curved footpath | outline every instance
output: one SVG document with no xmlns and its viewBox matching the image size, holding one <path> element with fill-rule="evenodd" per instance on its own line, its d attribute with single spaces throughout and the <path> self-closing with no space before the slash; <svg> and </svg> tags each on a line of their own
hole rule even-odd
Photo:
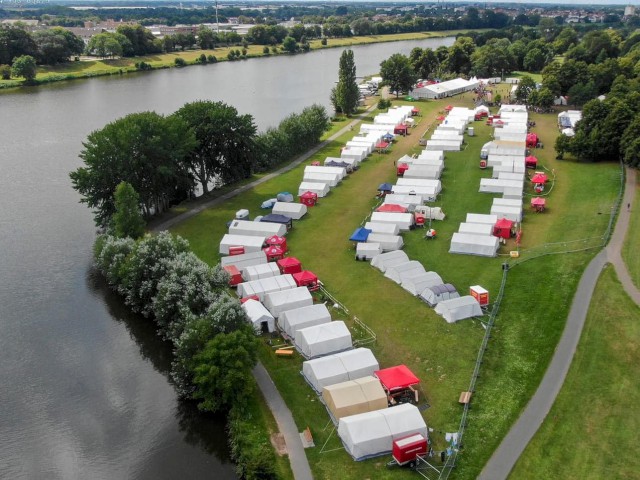
<svg viewBox="0 0 640 480">
<path fill-rule="evenodd" d="M 313 476 L 303 447 L 299 432 L 292 415 L 263 365 L 259 361 L 253 371 L 254 377 L 277 423 L 279 430 L 283 434 L 293 475 L 296 480 L 313 480 Z M 357 116 L 340 130 L 312 149 L 296 159 L 286 166 L 274 172 L 248 184 L 233 190 L 221 196 L 204 203 L 177 216 L 155 226 L 152 231 L 167 230 L 173 226 L 207 209 L 220 204 L 229 199 L 294 168 L 334 140 L 349 131 L 364 117 L 376 108 L 376 102 L 363 113 Z"/>
<path fill-rule="evenodd" d="M 506 479 L 518 459 L 544 420 L 555 400 L 562 386 L 568 371 L 581 335 L 593 292 L 602 269 L 608 262 L 613 265 L 625 291 L 636 304 L 640 305 L 640 291 L 633 283 L 621 255 L 621 250 L 629 224 L 630 212 L 626 205 L 633 205 L 636 187 L 636 170 L 626 168 L 626 177 L 625 190 L 614 232 L 608 245 L 590 262 L 581 279 L 572 303 L 566 325 L 553 357 L 543 378 L 536 392 L 519 418 L 505 437 L 484 468 L 478 478 L 482 480 L 499 480 Z"/>
</svg>

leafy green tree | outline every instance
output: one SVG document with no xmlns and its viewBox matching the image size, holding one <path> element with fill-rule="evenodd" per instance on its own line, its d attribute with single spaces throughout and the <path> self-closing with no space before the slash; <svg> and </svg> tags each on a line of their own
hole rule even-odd
<svg viewBox="0 0 640 480">
<path fill-rule="evenodd" d="M 407 56 L 397 53 L 392 55 L 381 63 L 380 68 L 380 73 L 385 83 L 389 86 L 391 90 L 396 92 L 396 97 L 399 97 L 401 91 L 407 92 L 411 90 L 417 79 L 416 75 Z"/>
<path fill-rule="evenodd" d="M 124 50 L 123 43 L 129 48 L 126 43 L 114 34 L 105 32 L 92 37 L 87 45 L 86 49 L 87 53 L 95 55 L 102 58 L 119 56 L 123 55 Z M 127 39 L 122 34 L 122 38 Z"/>
<path fill-rule="evenodd" d="M 525 104 L 528 104 L 529 100 L 529 96 L 536 90 L 536 86 L 535 82 L 532 77 L 526 75 L 521 78 L 515 92 L 516 100 Z"/>
<path fill-rule="evenodd" d="M 128 115 L 108 124 L 100 130 L 90 133 L 80 155 L 86 165 L 70 173 L 73 187 L 82 195 L 81 201 L 94 210 L 96 225 L 107 226 L 115 210 L 113 193 L 120 182 L 127 181 L 140 194 L 141 205 L 146 216 L 166 210 L 172 202 L 186 198 L 193 189 L 193 181 L 189 173 L 186 157 L 196 145 L 195 136 L 184 121 L 176 117 L 164 117 L 154 112 L 142 112 Z"/>
<path fill-rule="evenodd" d="M 0 29 L 0 64 L 11 64 L 13 59 L 24 55 L 28 55 L 35 58 L 38 53 L 38 48 L 30 34 L 23 29 L 18 27 L 6 27 L 2 26 Z"/>
<path fill-rule="evenodd" d="M 544 53 L 538 48 L 533 48 L 527 52 L 524 58 L 523 62 L 523 66 L 525 70 L 532 72 L 538 72 L 544 67 L 546 60 Z"/>
<path fill-rule="evenodd" d="M 298 49 L 298 45 L 294 37 L 288 36 L 283 40 L 282 47 L 285 52 L 291 53 L 295 53 Z"/>
<path fill-rule="evenodd" d="M 504 38 L 499 39 L 493 38 L 488 41 L 485 45 L 477 48 L 471 57 L 472 65 L 472 73 L 477 76 L 486 77 L 502 76 L 511 72 L 515 63 L 515 61 L 509 50 L 511 44 L 509 40 Z"/>
<path fill-rule="evenodd" d="M 196 146 L 190 152 L 186 160 L 190 171 L 199 181 L 204 193 L 209 192 L 209 184 L 215 177 L 219 177 L 226 183 L 249 177 L 256 159 L 256 147 L 255 142 L 256 128 L 251 115 L 239 115 L 236 109 L 222 102 L 202 101 L 196 101 L 185 105 L 173 115 L 186 123 L 195 136 Z"/>
<path fill-rule="evenodd" d="M 213 49 L 215 46 L 215 41 L 216 37 L 214 32 L 209 28 L 201 24 L 197 31 L 197 44 L 199 48 L 204 49 Z"/>
<path fill-rule="evenodd" d="M 135 190 L 128 182 L 121 182 L 116 188 L 114 196 L 114 200 L 115 212 L 113 216 L 113 227 L 115 236 L 120 237 L 129 237 L 136 239 L 140 237 L 144 234 L 145 222 L 141 214 L 140 207 L 140 201 L 138 193 Z"/>
<path fill-rule="evenodd" d="M 0 77 L 4 80 L 9 80 L 11 77 L 11 67 L 8 65 L 0 65 Z"/>
<path fill-rule="evenodd" d="M 556 38 L 553 43 L 553 50 L 559 54 L 564 54 L 572 45 L 576 45 L 579 41 L 577 32 L 571 27 L 564 27 Z"/>
<path fill-rule="evenodd" d="M 228 334 L 222 333 L 209 340 L 203 350 L 195 356 L 195 365 L 193 369 L 195 389 L 193 398 L 200 401 L 199 406 L 202 410 L 215 412 L 233 407 L 241 410 L 253 388 L 251 371 L 257 360 L 257 340 L 250 325 Z"/>
<path fill-rule="evenodd" d="M 139 56 L 154 53 L 158 53 L 158 47 L 152 32 L 140 25 L 129 25 L 128 24 L 118 26 L 116 32 L 126 37 L 128 41 L 123 44 L 123 56 Z"/>
<path fill-rule="evenodd" d="M 96 240 L 94 247 L 94 257 L 97 267 L 102 273 L 111 287 L 118 288 L 124 280 L 125 269 L 124 267 L 134 249 L 136 244 L 135 240 L 129 237 L 124 238 L 120 238 L 110 235 L 100 235 Z"/>
<path fill-rule="evenodd" d="M 70 56 L 81 54 L 84 50 L 84 42 L 78 37 L 71 32 L 60 27 L 56 27 L 51 29 L 35 31 L 32 36 L 38 48 L 38 59 L 40 63 L 51 64 L 51 65 L 68 61 Z"/>
<path fill-rule="evenodd" d="M 332 93 L 335 101 L 334 106 L 336 110 L 349 115 L 355 112 L 357 108 L 359 97 L 359 90 L 356 81 L 356 69 L 353 52 L 352 50 L 344 50 L 340 58 L 339 69 L 338 82 Z"/>
<path fill-rule="evenodd" d="M 27 82 L 31 82 L 35 79 L 36 75 L 36 61 L 32 56 L 24 55 L 14 59 L 11 69 L 12 76 L 17 77 L 23 77 Z"/>
<path fill-rule="evenodd" d="M 570 104 L 578 107 L 583 105 L 596 97 L 597 91 L 595 85 L 591 80 L 587 83 L 578 83 L 572 86 L 568 91 L 569 102 Z"/>
<path fill-rule="evenodd" d="M 449 49 L 448 57 L 445 64 L 448 71 L 453 73 L 467 75 L 471 69 L 471 58 L 476 46 L 472 39 L 468 37 L 459 37 Z"/>
</svg>

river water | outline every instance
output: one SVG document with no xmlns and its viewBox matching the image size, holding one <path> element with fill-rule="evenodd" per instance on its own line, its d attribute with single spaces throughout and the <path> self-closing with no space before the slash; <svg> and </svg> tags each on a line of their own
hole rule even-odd
<svg viewBox="0 0 640 480">
<path fill-rule="evenodd" d="M 70 185 L 68 173 L 82 164 L 78 156 L 87 133 L 131 112 L 151 110 L 169 114 L 188 102 L 199 99 L 221 100 L 253 115 L 260 130 L 275 125 L 286 116 L 316 102 L 329 107 L 329 93 L 336 80 L 340 48 L 287 57 L 283 56 L 62 83 L 0 93 L 0 478 L 89 479 L 236 478 L 228 453 L 223 419 L 199 413 L 191 403 L 178 401 L 168 378 L 170 348 L 156 335 L 151 322 L 131 314 L 91 268 L 91 247 L 96 234 L 91 215 Z M 353 47 L 358 75 L 377 73 L 380 61 L 397 52 L 408 54 L 413 46 L 434 47 L 453 44 L 452 38 Z"/>
</svg>

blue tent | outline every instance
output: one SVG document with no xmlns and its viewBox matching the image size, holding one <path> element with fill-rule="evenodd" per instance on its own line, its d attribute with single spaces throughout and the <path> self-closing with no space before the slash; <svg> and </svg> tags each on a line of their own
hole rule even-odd
<svg viewBox="0 0 640 480">
<path fill-rule="evenodd" d="M 262 222 L 266 222 L 282 224 L 286 225 L 288 230 L 292 228 L 292 218 L 284 215 L 276 214 L 269 214 L 264 216 L 259 220 Z"/>
<path fill-rule="evenodd" d="M 267 200 L 261 204 L 261 208 L 265 209 L 269 209 L 273 207 L 277 200 L 274 198 Z"/>
<path fill-rule="evenodd" d="M 360 242 L 366 242 L 367 239 L 372 230 L 364 228 L 365 227 L 361 227 L 357 229 L 356 229 L 352 235 L 349 240 L 351 241 Z"/>
<path fill-rule="evenodd" d="M 389 133 L 383 135 L 382 139 L 387 142 L 392 142 L 394 138 L 394 135 Z"/>
<path fill-rule="evenodd" d="M 382 183 L 384 184 L 380 184 L 380 185 L 378 188 L 379 191 L 387 192 L 391 192 L 393 187 L 394 186 L 389 183 Z"/>
<path fill-rule="evenodd" d="M 281 192 L 277 194 L 277 201 L 280 202 L 293 202 L 293 196 L 291 193 L 287 192 Z"/>
</svg>

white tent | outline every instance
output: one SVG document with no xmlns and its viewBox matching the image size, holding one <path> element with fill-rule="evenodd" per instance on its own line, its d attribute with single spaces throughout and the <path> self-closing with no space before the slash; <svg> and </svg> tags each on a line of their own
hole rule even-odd
<svg viewBox="0 0 640 480">
<path fill-rule="evenodd" d="M 426 143 L 426 150 L 449 151 L 459 151 L 461 143 L 457 141 L 437 140 L 428 140 Z"/>
<path fill-rule="evenodd" d="M 411 165 L 403 174 L 403 178 L 412 178 L 435 179 L 439 179 L 441 174 L 441 169 L 437 167 L 423 166 L 417 166 Z"/>
<path fill-rule="evenodd" d="M 409 230 L 414 221 L 413 215 L 409 213 L 400 213 L 378 212 L 373 212 L 370 221 L 378 223 L 387 223 L 396 224 L 401 231 Z"/>
<path fill-rule="evenodd" d="M 455 298 L 459 298 L 459 294 L 453 285 L 449 284 L 437 284 L 425 288 L 419 295 L 420 298 L 428 304 L 433 307 L 442 301 Z"/>
<path fill-rule="evenodd" d="M 458 231 L 459 233 L 463 233 L 479 235 L 492 235 L 493 231 L 493 225 L 489 224 L 471 223 L 467 223 L 465 222 L 460 224 Z"/>
<path fill-rule="evenodd" d="M 414 186 L 404 185 L 393 185 L 392 190 L 393 194 L 404 195 L 421 195 L 424 202 L 436 201 L 439 190 L 435 187 Z"/>
<path fill-rule="evenodd" d="M 486 178 L 481 178 L 480 183 L 480 187 L 479 192 L 484 193 L 503 193 L 505 188 L 523 188 L 523 182 L 516 180 L 509 180 Z"/>
<path fill-rule="evenodd" d="M 372 376 L 368 376 L 359 379 L 351 380 L 328 386 L 323 388 L 322 395 L 323 402 L 326 406 L 332 419 L 336 423 L 340 418 L 376 410 L 386 409 L 388 405 L 387 395 L 378 379 Z"/>
<path fill-rule="evenodd" d="M 251 299 L 240 305 L 245 312 L 249 320 L 252 324 L 255 330 L 259 333 L 265 329 L 269 332 L 273 332 L 275 329 L 275 319 L 264 306 L 263 304 L 255 300 Z"/>
<path fill-rule="evenodd" d="M 352 140 L 346 142 L 346 146 L 349 147 L 353 147 L 365 149 L 367 153 L 367 155 L 371 154 L 376 143 L 367 141 Z"/>
<path fill-rule="evenodd" d="M 296 331 L 305 328 L 331 322 L 331 315 L 327 308 L 324 304 L 313 304 L 304 307 L 288 310 L 283 312 L 278 319 L 278 326 L 289 338 L 294 338 Z"/>
<path fill-rule="evenodd" d="M 527 108 L 526 105 L 512 104 L 502 104 L 499 113 L 502 114 L 506 112 L 527 112 Z"/>
<path fill-rule="evenodd" d="M 338 174 L 340 179 L 342 179 L 347 176 L 347 171 L 345 167 L 318 166 L 313 165 L 309 165 L 304 168 L 304 173 L 325 173 Z M 340 161 L 340 159 L 336 159 L 335 162 Z"/>
<path fill-rule="evenodd" d="M 367 156 L 367 150 L 363 148 L 355 147 L 342 147 L 340 158 L 351 158 L 356 160 L 360 162 L 364 161 Z"/>
<path fill-rule="evenodd" d="M 259 297 L 260 301 L 264 301 L 266 295 L 272 292 L 280 292 L 278 291 L 293 289 L 297 287 L 292 275 L 286 274 L 242 283 L 237 286 L 237 295 L 241 298 L 255 295 Z"/>
<path fill-rule="evenodd" d="M 508 219 L 514 222 L 521 222 L 522 220 L 523 211 L 522 206 L 512 207 L 514 206 L 497 205 L 493 204 L 491 208 L 491 214 L 495 214 L 499 217 L 503 217 Z"/>
<path fill-rule="evenodd" d="M 263 278 L 267 278 L 275 276 L 279 276 L 281 273 L 278 266 L 275 262 L 271 262 L 262 264 L 244 267 L 242 270 L 242 276 L 245 281 L 249 281 L 258 280 Z"/>
<path fill-rule="evenodd" d="M 379 244 L 383 251 L 391 251 L 400 250 L 403 246 L 403 238 L 398 235 L 393 235 L 377 233 L 370 233 L 367 239 L 366 243 L 370 243 Z"/>
<path fill-rule="evenodd" d="M 229 247 L 243 246 L 246 253 L 260 252 L 264 246 L 266 235 L 261 236 L 239 235 L 225 234 L 220 242 L 219 251 L 220 255 L 229 255 Z"/>
<path fill-rule="evenodd" d="M 418 155 L 417 160 L 435 160 L 444 161 L 444 153 L 443 151 L 433 150 L 424 150 Z"/>
<path fill-rule="evenodd" d="M 498 179 L 503 180 L 515 180 L 517 181 L 524 182 L 525 174 L 524 172 L 500 172 L 498 176 Z"/>
<path fill-rule="evenodd" d="M 499 205 L 504 206 L 517 207 L 522 208 L 522 200 L 520 199 L 498 198 L 494 198 L 493 201 L 492 205 Z"/>
<path fill-rule="evenodd" d="M 382 253 L 383 249 L 382 245 L 379 243 L 368 243 L 358 242 L 356 246 L 356 260 L 370 260 L 374 257 Z"/>
<path fill-rule="evenodd" d="M 321 392 L 323 387 L 346 381 L 373 375 L 374 372 L 380 369 L 378 362 L 370 349 L 364 348 L 358 348 L 327 356 L 303 362 L 302 373 L 303 376 L 316 392 Z"/>
<path fill-rule="evenodd" d="M 401 186 L 424 187 L 435 188 L 436 193 L 440 192 L 442 187 L 441 185 L 441 181 L 437 179 L 411 178 L 398 178 L 396 182 L 397 186 Z"/>
<path fill-rule="evenodd" d="M 313 299 L 307 287 L 297 287 L 279 291 L 275 291 L 271 293 L 267 293 L 264 297 L 264 304 L 274 317 L 278 318 L 285 311 L 311 305 L 313 304 Z"/>
<path fill-rule="evenodd" d="M 372 266 L 377 268 L 384 273 L 386 270 L 387 266 L 390 266 L 408 262 L 409 258 L 405 252 L 400 250 L 381 254 L 373 258 L 371 262 Z"/>
<path fill-rule="evenodd" d="M 267 222 L 262 222 L 239 220 L 233 220 L 229 227 L 229 234 L 234 235 L 245 235 L 261 237 L 267 237 L 275 235 L 282 236 L 286 235 L 287 231 L 286 225 Z"/>
<path fill-rule="evenodd" d="M 423 204 L 423 199 L 421 195 L 399 195 L 390 193 L 385 195 L 383 203 L 396 204 L 407 206 L 407 207 L 421 205 Z"/>
<path fill-rule="evenodd" d="M 492 172 L 492 178 L 502 178 L 501 175 L 505 173 L 515 173 L 524 174 L 526 170 L 526 165 L 525 167 L 524 161 L 517 163 L 503 163 L 499 165 L 494 165 Z"/>
<path fill-rule="evenodd" d="M 459 134 L 463 134 L 465 130 L 467 122 L 462 119 L 454 119 L 448 120 L 448 119 L 444 121 L 447 123 L 443 123 L 438 126 L 438 129 L 442 131 L 451 131 Z"/>
<path fill-rule="evenodd" d="M 356 460 L 360 460 L 390 453 L 392 449 L 393 440 L 417 433 L 427 438 L 427 426 L 417 407 L 410 404 L 403 404 L 390 408 L 344 417 L 339 420 L 338 433 L 348 453 Z"/>
<path fill-rule="evenodd" d="M 480 223 L 489 224 L 493 226 L 498 221 L 497 215 L 479 214 L 471 213 L 467 213 L 466 218 L 466 223 Z"/>
<path fill-rule="evenodd" d="M 227 256 L 221 258 L 221 265 L 222 267 L 231 265 L 235 266 L 240 270 L 248 266 L 257 265 L 267 263 L 267 258 L 265 253 L 261 250 L 255 252 L 242 254 L 241 255 Z"/>
<path fill-rule="evenodd" d="M 523 193 L 522 189 L 516 188 L 505 188 L 503 194 L 503 198 L 506 199 L 516 199 L 522 202 L 523 194 Z"/>
<path fill-rule="evenodd" d="M 301 219 L 307 212 L 307 206 L 303 204 L 299 203 L 287 202 L 276 202 L 272 209 L 272 213 L 287 216 L 295 220 Z"/>
<path fill-rule="evenodd" d="M 397 224 L 388 223 L 372 222 L 366 222 L 364 228 L 369 230 L 373 233 L 379 233 L 391 235 L 399 235 L 399 228 Z"/>
<path fill-rule="evenodd" d="M 296 348 L 305 358 L 309 359 L 351 349 L 353 347 L 351 335 L 346 325 L 343 321 L 334 321 L 298 330 L 295 332 L 295 344 Z"/>
<path fill-rule="evenodd" d="M 435 285 L 442 284 L 443 280 L 436 272 L 430 271 L 408 278 L 404 278 L 401 285 L 403 288 L 413 295 L 420 295 L 425 289 Z"/>
<path fill-rule="evenodd" d="M 399 284 L 401 283 L 401 275 L 405 273 L 424 273 L 425 269 L 421 263 L 417 261 L 409 261 L 407 262 L 387 267 L 385 271 L 385 277 L 390 279 Z"/>
<path fill-rule="evenodd" d="M 449 253 L 454 253 L 493 257 L 496 256 L 499 245 L 499 239 L 493 236 L 459 233 L 454 233 L 451 242 Z"/>
<path fill-rule="evenodd" d="M 444 161 L 439 159 L 431 158 L 421 158 L 419 157 L 414 159 L 410 162 L 404 162 L 411 167 L 427 167 L 438 168 L 441 173 L 444 168 Z M 427 153 L 436 153 L 438 154 L 442 152 L 435 151 L 431 152 L 432 151 L 427 151 Z"/>
<path fill-rule="evenodd" d="M 452 130 L 436 129 L 431 136 L 431 140 L 442 140 L 453 141 L 462 143 L 463 139 L 463 135 L 460 134 L 456 131 Z"/>
<path fill-rule="evenodd" d="M 360 161 L 356 159 L 352 158 L 330 157 L 326 157 L 324 161 L 325 167 L 327 163 L 343 163 L 348 164 L 347 171 L 350 172 L 359 165 Z"/>
<path fill-rule="evenodd" d="M 445 215 L 440 207 L 418 206 L 414 210 L 415 214 L 416 213 L 424 214 L 426 219 L 439 220 L 445 220 Z"/>
<path fill-rule="evenodd" d="M 467 295 L 457 298 L 440 301 L 435 308 L 435 312 L 440 315 L 449 323 L 453 323 L 463 319 L 478 316 L 482 316 L 483 314 L 479 304 L 473 296 Z"/>
<path fill-rule="evenodd" d="M 314 183 L 325 183 L 332 187 L 336 187 L 341 180 L 339 174 L 333 173 L 324 173 L 308 172 L 303 173 L 303 182 Z"/>
<path fill-rule="evenodd" d="M 298 197 L 308 191 L 315 193 L 320 197 L 326 196 L 329 192 L 330 188 L 327 183 L 309 182 L 303 182 L 299 186 L 298 193 Z"/>
</svg>

